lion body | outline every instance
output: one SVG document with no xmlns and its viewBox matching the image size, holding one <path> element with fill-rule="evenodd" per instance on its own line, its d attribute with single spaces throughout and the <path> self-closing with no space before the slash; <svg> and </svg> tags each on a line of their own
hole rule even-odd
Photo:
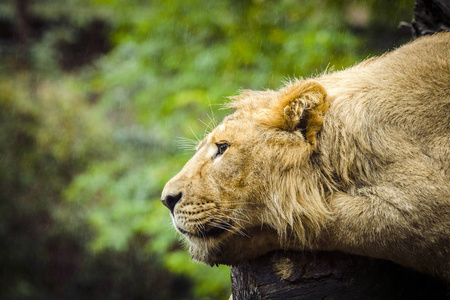
<svg viewBox="0 0 450 300">
<path fill-rule="evenodd" d="M 349 69 L 306 80 L 297 80 L 276 91 L 245 91 L 229 105 L 234 111 L 201 142 L 195 155 L 166 186 L 163 192 L 163 202 L 171 208 L 175 226 L 188 240 L 193 257 L 202 262 L 232 264 L 261 255 L 271 250 L 288 249 L 336 250 L 390 260 L 414 269 L 434 275 L 450 282 L 450 32 L 417 40 L 381 57 L 370 59 Z"/>
</svg>

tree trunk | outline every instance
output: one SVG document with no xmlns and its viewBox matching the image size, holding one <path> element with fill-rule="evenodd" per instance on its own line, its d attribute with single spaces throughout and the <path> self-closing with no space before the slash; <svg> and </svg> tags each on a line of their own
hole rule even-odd
<svg viewBox="0 0 450 300">
<path fill-rule="evenodd" d="M 16 37 L 18 45 L 18 60 L 21 65 L 25 67 L 28 63 L 27 60 L 27 56 L 29 48 L 31 36 L 31 28 L 30 5 L 30 0 L 16 0 L 15 4 L 16 28 Z"/>
<path fill-rule="evenodd" d="M 31 20 L 29 11 L 30 5 L 30 0 L 16 0 L 15 4 L 17 27 L 17 32 L 18 42 L 21 44 L 27 44 L 30 38 L 31 24 L 30 26 Z"/>
<path fill-rule="evenodd" d="M 413 35 L 416 37 L 441 31 L 446 31 L 450 30 L 450 0 L 416 0 L 414 10 L 414 19 L 411 25 L 413 31 Z"/>
<path fill-rule="evenodd" d="M 362 299 L 369 300 L 396 300 L 449 299 L 446 285 L 438 280 L 400 266 L 388 261 L 336 252 L 280 252 L 271 253 L 244 264 L 231 267 L 231 275 L 233 300 L 282 299 L 296 299 L 319 300 L 325 299 L 342 300 Z"/>
</svg>

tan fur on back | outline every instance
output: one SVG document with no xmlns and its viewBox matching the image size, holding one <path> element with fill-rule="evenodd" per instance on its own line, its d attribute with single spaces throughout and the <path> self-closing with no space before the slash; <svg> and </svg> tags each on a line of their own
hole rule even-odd
<svg viewBox="0 0 450 300">
<path fill-rule="evenodd" d="M 351 68 L 311 79 L 293 81 L 277 91 L 244 91 L 227 105 L 234 111 L 199 144 L 196 154 L 164 188 L 162 200 L 171 210 L 175 227 L 185 236 L 194 259 L 210 264 L 219 263 L 233 264 L 279 249 L 337 250 L 391 260 L 408 267 L 431 274 L 450 282 L 450 32 L 422 38 L 378 58 L 370 59 Z"/>
</svg>

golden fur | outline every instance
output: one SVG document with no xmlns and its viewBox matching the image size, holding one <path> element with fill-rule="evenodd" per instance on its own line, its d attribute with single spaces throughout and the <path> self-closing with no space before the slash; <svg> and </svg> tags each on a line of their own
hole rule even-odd
<svg viewBox="0 0 450 300">
<path fill-rule="evenodd" d="M 228 105 L 234 111 L 199 144 L 196 154 L 164 188 L 162 200 L 172 211 L 174 226 L 187 238 L 193 258 L 209 264 L 220 263 L 233 264 L 278 249 L 337 250 L 385 259 L 437 276 L 450 282 L 450 32 L 419 39 L 379 58 L 370 59 L 349 69 L 306 80 L 296 80 L 277 91 L 244 91 Z"/>
</svg>

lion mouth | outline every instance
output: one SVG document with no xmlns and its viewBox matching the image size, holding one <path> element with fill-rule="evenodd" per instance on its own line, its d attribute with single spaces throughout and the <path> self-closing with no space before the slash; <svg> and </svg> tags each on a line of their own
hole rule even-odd
<svg viewBox="0 0 450 300">
<path fill-rule="evenodd" d="M 200 239 L 215 238 L 219 237 L 222 235 L 227 232 L 230 232 L 233 227 L 232 222 L 231 220 L 230 220 L 226 222 L 224 221 L 220 223 L 213 226 L 210 224 L 206 224 L 203 229 L 199 229 L 196 233 L 190 232 L 178 227 L 177 228 L 181 233 L 187 236 L 191 237 L 202 238 Z"/>
</svg>

